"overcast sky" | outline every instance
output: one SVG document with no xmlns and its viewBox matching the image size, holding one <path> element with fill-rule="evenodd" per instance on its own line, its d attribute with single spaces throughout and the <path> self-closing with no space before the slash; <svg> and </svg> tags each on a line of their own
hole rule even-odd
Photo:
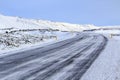
<svg viewBox="0 0 120 80">
<path fill-rule="evenodd" d="M 4 15 L 17 16 L 28 18 L 40 19 L 47 20 L 56 21 L 65 22 L 81 24 L 87 24 L 102 25 L 120 25 L 120 0 L 0 0 L 0 13 Z"/>
</svg>

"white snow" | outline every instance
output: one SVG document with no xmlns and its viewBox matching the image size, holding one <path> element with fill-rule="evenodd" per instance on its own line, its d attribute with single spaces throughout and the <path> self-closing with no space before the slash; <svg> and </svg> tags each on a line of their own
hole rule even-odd
<svg viewBox="0 0 120 80">
<path fill-rule="evenodd" d="M 5 15 L 0 14 L 0 55 L 2 55 L 6 53 L 7 54 L 6 52 L 18 50 L 18 51 L 24 48 L 25 48 L 25 49 L 29 47 L 30 48 L 31 46 L 35 46 L 39 44 L 43 44 L 44 45 L 49 42 L 50 43 L 58 41 L 69 38 L 73 37 L 75 34 L 74 30 L 75 31 L 82 31 L 87 29 L 91 29 L 98 28 L 93 25 L 83 25 L 73 24 L 58 22 L 54 22 L 42 20 L 28 19 L 23 18 L 19 17 L 3 16 Z M 60 32 L 62 31 L 70 31 L 68 32 Z M 31 30 L 33 31 L 30 31 Z"/>
<path fill-rule="evenodd" d="M 93 25 L 83 25 L 73 24 L 58 22 L 54 22 L 42 20 L 28 19 L 23 18 L 19 17 L 15 17 L 5 16 L 0 14 L 0 56 L 2 56 L 15 53 L 21 51 L 27 50 L 28 49 L 40 47 L 57 42 L 63 40 L 73 37 L 76 33 L 73 31 L 80 31 L 92 29 L 97 29 L 99 28 Z M 93 33 L 97 33 L 105 35 L 108 39 L 108 43 L 105 49 L 95 61 L 85 74 L 83 76 L 81 79 L 82 80 L 120 80 L 120 36 L 115 36 L 119 34 L 120 34 L 120 30 L 98 30 L 96 31 L 91 32 Z M 25 43 L 26 40 L 29 40 L 30 43 Z M 17 32 L 9 33 L 12 31 L 16 31 Z M 70 31 L 68 32 L 61 32 L 63 31 Z M 45 40 L 40 40 L 40 39 L 44 39 Z M 28 30 L 29 31 L 26 31 L 23 30 Z M 7 34 L 6 32 L 7 30 L 8 32 Z M 33 31 L 30 31 L 29 30 L 33 30 Z M 22 30 L 22 31 L 18 31 L 21 30 Z M 41 30 L 43 31 L 38 31 Z M 104 28 L 106 28 L 105 26 Z M 36 29 L 34 30 L 32 29 Z M 57 31 L 54 31 L 55 30 Z"/>
<path fill-rule="evenodd" d="M 119 34 L 120 31 L 117 30 L 115 31 L 115 30 L 113 31 L 113 30 L 110 30 L 108 31 L 108 34 L 106 35 L 106 33 L 107 31 L 104 32 L 104 31 L 100 31 L 100 33 L 104 34 L 105 33 L 105 36 L 107 36 L 109 41 L 108 41 L 108 43 L 105 49 L 100 55 L 100 56 L 97 58 L 97 60 L 92 64 L 92 66 L 88 69 L 88 71 L 84 74 L 84 76 L 82 77 L 82 79 L 79 80 L 120 80 L 120 36 L 114 36 L 111 38 L 108 36 L 107 35 L 109 35 L 109 33 L 115 33 L 115 34 Z"/>
</svg>

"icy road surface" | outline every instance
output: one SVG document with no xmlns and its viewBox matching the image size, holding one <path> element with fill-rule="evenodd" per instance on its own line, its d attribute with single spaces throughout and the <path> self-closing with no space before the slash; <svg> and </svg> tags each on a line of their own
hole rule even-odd
<svg viewBox="0 0 120 80">
<path fill-rule="evenodd" d="M 96 34 L 83 34 L 85 33 L 77 35 L 73 38 L 56 43 L 51 45 L 46 45 L 48 46 L 38 48 L 31 50 L 21 52 L 0 57 L 0 80 L 77 80 L 81 79 L 82 75 L 85 73 L 92 63 L 98 56 L 100 53 L 104 48 L 107 42 L 107 40 L 104 36 Z"/>
</svg>

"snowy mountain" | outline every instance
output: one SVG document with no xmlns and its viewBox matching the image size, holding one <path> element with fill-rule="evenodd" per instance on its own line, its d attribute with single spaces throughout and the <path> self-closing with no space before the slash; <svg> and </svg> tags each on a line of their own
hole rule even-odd
<svg viewBox="0 0 120 80">
<path fill-rule="evenodd" d="M 80 31 L 85 30 L 98 28 L 93 25 L 85 25 L 73 24 L 67 23 L 57 22 L 53 22 L 45 20 L 39 20 L 31 19 L 27 19 L 19 17 L 17 17 L 5 16 L 0 14 L 0 29 L 7 28 L 23 29 L 57 29 L 61 31 Z"/>
</svg>

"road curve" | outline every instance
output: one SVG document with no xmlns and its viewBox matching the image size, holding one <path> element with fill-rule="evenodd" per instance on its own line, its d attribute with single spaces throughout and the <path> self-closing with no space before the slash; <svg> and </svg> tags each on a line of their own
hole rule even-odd
<svg viewBox="0 0 120 80">
<path fill-rule="evenodd" d="M 85 73 L 90 66 L 104 48 L 107 42 L 107 40 L 104 36 L 96 34 L 92 34 L 83 33 L 79 34 L 73 38 L 66 40 L 53 44 L 38 48 L 31 50 L 21 52 L 9 55 L 3 56 L 0 57 L 0 80 L 80 80 L 81 76 Z"/>
</svg>

